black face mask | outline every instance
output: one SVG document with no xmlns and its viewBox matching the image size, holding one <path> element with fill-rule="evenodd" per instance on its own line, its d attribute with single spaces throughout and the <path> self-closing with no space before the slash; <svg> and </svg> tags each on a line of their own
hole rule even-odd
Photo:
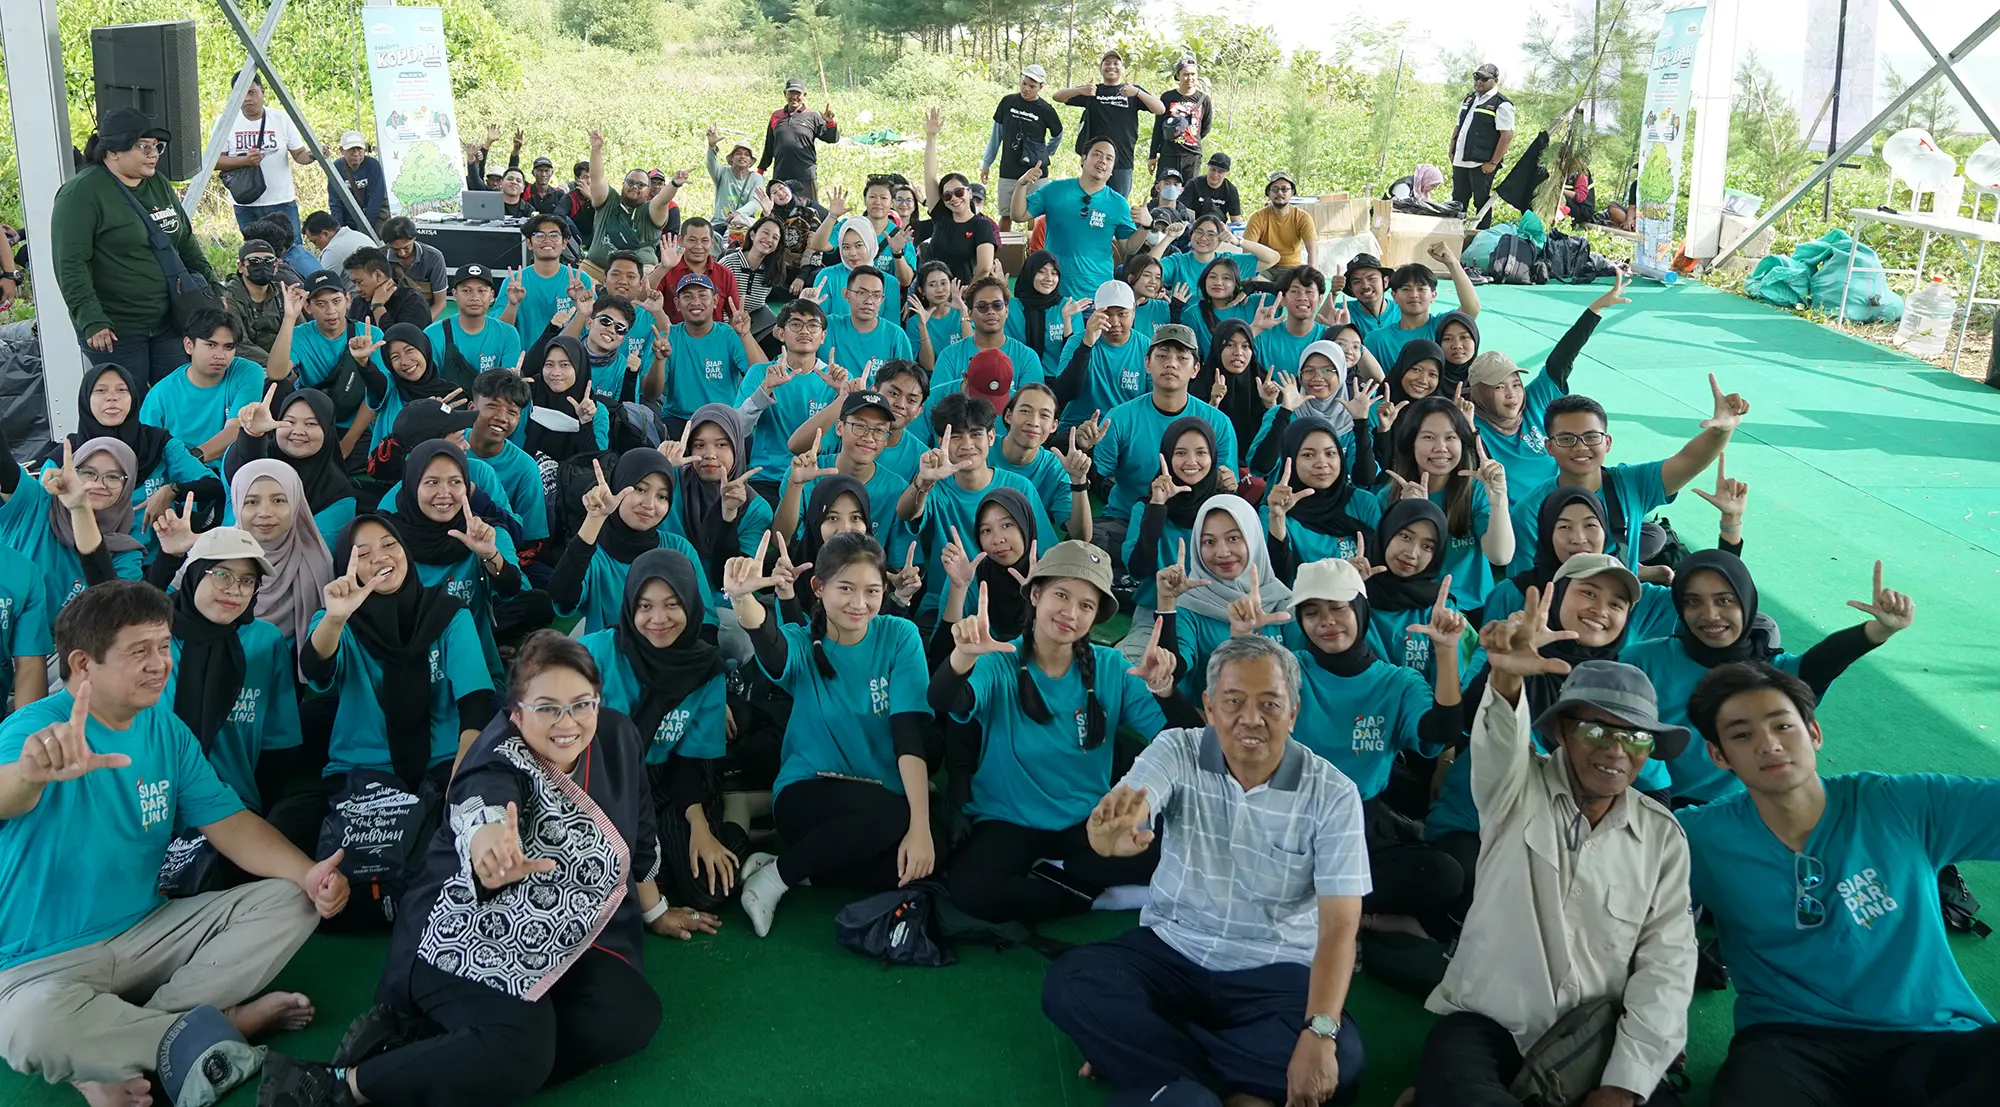
<svg viewBox="0 0 2000 1107">
<path fill-rule="evenodd" d="M 263 285 L 269 284 L 276 276 L 277 264 L 275 260 L 252 260 L 245 263 L 245 279 L 252 284 Z"/>
</svg>

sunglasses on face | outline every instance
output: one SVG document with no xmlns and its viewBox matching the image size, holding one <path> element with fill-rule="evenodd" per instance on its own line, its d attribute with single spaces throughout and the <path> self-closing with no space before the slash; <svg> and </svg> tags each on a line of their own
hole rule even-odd
<svg viewBox="0 0 2000 1107">
<path fill-rule="evenodd" d="M 975 312 L 985 313 L 998 312 L 1006 309 L 1008 303 L 1004 300 L 996 300 L 994 301 L 975 301 L 971 306 Z"/>
<path fill-rule="evenodd" d="M 1607 749 L 1620 744 L 1630 753 L 1636 755 L 1650 754 L 1655 746 L 1655 736 L 1650 732 L 1627 728 L 1611 727 L 1592 721 L 1579 721 L 1573 724 L 1573 734 L 1594 748 Z"/>
<path fill-rule="evenodd" d="M 944 190 L 941 194 L 943 199 L 947 200 L 951 200 L 959 198 L 965 195 L 967 190 L 963 187 L 955 186 Z"/>
<path fill-rule="evenodd" d="M 624 335 L 629 331 L 631 325 L 608 314 L 598 314 L 593 319 L 594 326 L 606 329 L 615 334 Z"/>
</svg>

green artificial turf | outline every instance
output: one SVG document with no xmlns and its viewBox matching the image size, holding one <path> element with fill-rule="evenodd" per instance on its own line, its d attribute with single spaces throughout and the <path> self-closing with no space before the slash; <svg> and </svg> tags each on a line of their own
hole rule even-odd
<svg viewBox="0 0 2000 1107">
<path fill-rule="evenodd" d="M 1746 556 L 1758 576 L 1763 609 L 1777 619 L 1792 650 L 1864 617 L 1844 603 L 1868 598 L 1873 560 L 1885 561 L 1885 581 L 1917 598 L 1917 625 L 1855 666 L 1834 687 L 1823 710 L 1826 770 L 1931 770 L 1999 776 L 1995 628 L 2000 628 L 2000 392 L 1729 294 L 1694 285 L 1633 285 L 1631 306 L 1612 309 L 1578 363 L 1571 386 L 1611 410 L 1615 461 L 1654 460 L 1680 447 L 1710 410 L 1709 372 L 1754 405 L 1728 453 L 1729 474 L 1751 484 Z M 888 971 L 833 944 L 831 914 L 849 897 L 806 889 L 786 897 L 769 939 L 754 939 L 739 911 L 728 911 L 723 934 L 686 943 L 652 940 L 647 966 L 665 1001 L 665 1026 L 645 1054 L 543 1096 L 538 1102 L 573 1107 L 677 1103 L 772 1107 L 904 1103 L 1034 1107 L 1102 1103 L 1103 1091 L 1075 1077 L 1080 1058 L 1039 1012 L 1042 960 L 1030 951 L 963 948 L 954 968 Z M 384 951 L 381 939 L 315 938 L 277 983 L 314 997 L 320 1025 L 276 1040 L 277 1049 L 323 1059 L 371 995 Z M 1350 1001 L 1369 1050 L 1364 1105 L 1387 1106 L 1411 1082 L 1428 1017 L 1418 1001 L 1358 977 Z M 1602 286 L 1482 289 L 1484 343 L 1533 369 Z M 1698 1104 L 1728 1042 L 1731 999 L 1711 993 L 1694 1002 L 1689 1051 Z M 2000 1002 L 2000 940 L 1957 939 L 1953 945 L 1976 989 L 1989 1004 Z M 1664 512 L 1692 545 L 1713 545 L 1715 512 L 1686 494 Z M 0 1074 L 0 1105 L 75 1101 L 74 1092 Z M 1111 936 L 1136 918 L 1118 914 L 1070 920 L 1049 931 L 1073 942 Z M 2000 918 L 2000 865 L 1972 865 L 1966 874 Z"/>
</svg>

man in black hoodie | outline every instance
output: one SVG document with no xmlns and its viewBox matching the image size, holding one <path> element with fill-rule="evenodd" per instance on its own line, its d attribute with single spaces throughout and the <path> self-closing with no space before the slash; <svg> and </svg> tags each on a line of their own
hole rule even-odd
<svg viewBox="0 0 2000 1107">
<path fill-rule="evenodd" d="M 837 144 L 840 139 L 831 101 L 825 105 L 824 113 L 811 111 L 806 105 L 805 84 L 801 78 L 791 76 L 785 84 L 785 106 L 772 113 L 768 124 L 764 148 L 756 169 L 767 178 L 792 181 L 793 191 L 809 202 L 817 203 L 816 186 L 817 153 L 813 143 Z"/>
</svg>

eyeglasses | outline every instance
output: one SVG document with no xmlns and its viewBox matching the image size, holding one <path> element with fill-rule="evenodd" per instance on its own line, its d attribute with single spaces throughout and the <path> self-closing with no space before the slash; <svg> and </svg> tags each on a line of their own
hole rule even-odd
<svg viewBox="0 0 2000 1107">
<path fill-rule="evenodd" d="M 557 230 L 544 230 L 533 232 L 530 237 L 532 240 L 547 241 L 561 241 L 564 237 L 564 232 Z"/>
<path fill-rule="evenodd" d="M 1579 434 L 1567 432 L 1550 436 L 1548 442 L 1561 448 L 1572 448 L 1578 445 L 1594 447 L 1601 445 L 1609 439 L 1609 434 L 1597 431 L 1592 431 Z"/>
<path fill-rule="evenodd" d="M 593 325 L 606 329 L 617 335 L 624 335 L 630 330 L 630 324 L 623 322 L 608 314 L 599 314 L 593 317 Z"/>
<path fill-rule="evenodd" d="M 254 591 L 258 580 L 257 576 L 248 574 L 239 576 L 226 569 L 217 567 L 211 570 L 206 574 L 211 584 L 219 592 L 243 592 Z"/>
<path fill-rule="evenodd" d="M 858 300 L 864 302 L 872 302 L 884 300 L 885 295 L 882 291 L 866 292 L 850 288 L 847 294 Z"/>
<path fill-rule="evenodd" d="M 1629 752 L 1636 755 L 1650 754 L 1655 746 L 1655 736 L 1647 731 L 1606 726 L 1593 721 L 1581 720 L 1573 723 L 1573 734 L 1588 744 L 1599 749 L 1607 749 L 1615 744 L 1621 745 Z"/>
<path fill-rule="evenodd" d="M 522 704 L 522 709 L 542 726 L 553 727 L 567 718 L 574 718 L 581 724 L 595 718 L 602 701 L 596 697 L 588 697 L 569 704 Z"/>
<path fill-rule="evenodd" d="M 975 312 L 986 313 L 1005 311 L 1008 306 L 1006 300 L 994 300 L 990 301 L 976 301 L 970 306 Z"/>
<path fill-rule="evenodd" d="M 1299 374 L 1302 378 L 1307 377 L 1336 377 L 1340 374 L 1333 366 L 1305 366 L 1300 369 Z"/>
<path fill-rule="evenodd" d="M 164 154 L 167 148 L 167 142 L 152 140 L 141 140 L 134 145 L 133 150 L 144 156 L 156 156 Z"/>
<path fill-rule="evenodd" d="M 854 419 L 842 420 L 848 435 L 859 441 L 865 442 L 886 441 L 890 428 L 871 425 Z"/>
<path fill-rule="evenodd" d="M 129 479 L 126 474 L 116 471 L 103 472 L 90 468 L 78 468 L 77 475 L 85 484 L 100 483 L 107 488 L 115 490 L 124 486 Z"/>
<path fill-rule="evenodd" d="M 1803 930 L 1817 928 L 1826 921 L 1827 914 L 1825 904 L 1810 893 L 1825 881 L 1825 868 L 1819 858 L 1801 853 L 1795 855 L 1795 928 Z"/>
</svg>

